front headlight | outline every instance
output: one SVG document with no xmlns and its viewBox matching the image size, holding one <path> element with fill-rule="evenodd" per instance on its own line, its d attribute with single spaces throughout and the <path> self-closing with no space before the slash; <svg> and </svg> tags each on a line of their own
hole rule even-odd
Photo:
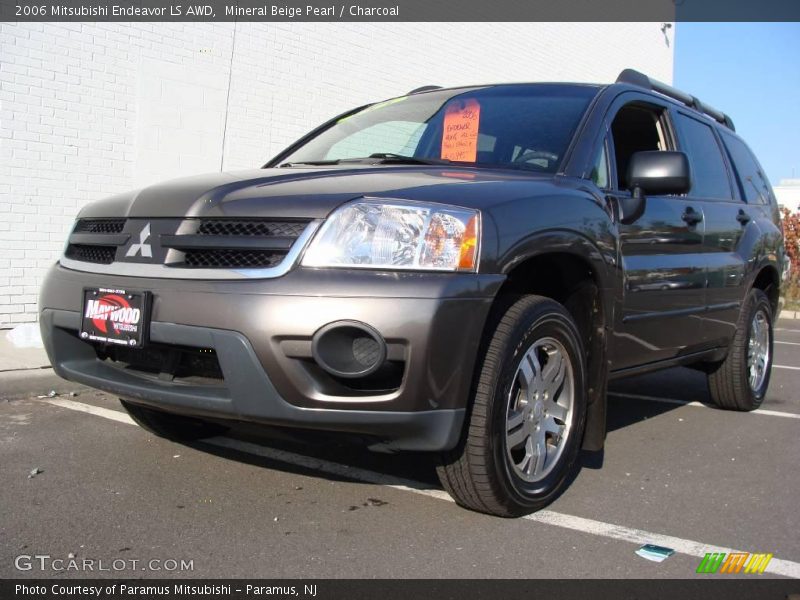
<svg viewBox="0 0 800 600">
<path fill-rule="evenodd" d="M 480 226 L 480 213 L 475 210 L 440 204 L 388 199 L 363 199 L 342 206 L 333 213 L 319 230 L 305 254 L 302 262 L 304 266 L 456 271 L 475 271 L 477 267 Z"/>
</svg>

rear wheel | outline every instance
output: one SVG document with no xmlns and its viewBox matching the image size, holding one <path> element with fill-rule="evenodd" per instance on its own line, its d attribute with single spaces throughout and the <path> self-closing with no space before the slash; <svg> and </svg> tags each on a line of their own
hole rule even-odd
<svg viewBox="0 0 800 600">
<path fill-rule="evenodd" d="M 766 295 L 762 290 L 752 288 L 746 299 L 732 344 L 725 360 L 712 368 L 708 374 L 709 389 L 714 403 L 721 408 L 742 411 L 750 411 L 759 407 L 762 402 L 769 384 L 773 357 L 773 333 L 772 308 Z"/>
<path fill-rule="evenodd" d="M 527 296 L 513 304 L 502 316 L 488 343 L 479 369 L 470 416 L 462 441 L 456 449 L 443 455 L 438 471 L 442 484 L 460 505 L 478 511 L 505 517 L 522 516 L 546 506 L 566 487 L 578 456 L 586 418 L 585 372 L 582 344 L 575 322 L 563 306 L 549 299 L 537 296 Z"/>
<path fill-rule="evenodd" d="M 134 421 L 145 430 L 157 436 L 176 441 L 191 441 L 219 435 L 227 429 L 223 426 L 215 423 L 210 423 L 199 419 L 158 411 L 120 399 L 122 405 Z"/>
</svg>

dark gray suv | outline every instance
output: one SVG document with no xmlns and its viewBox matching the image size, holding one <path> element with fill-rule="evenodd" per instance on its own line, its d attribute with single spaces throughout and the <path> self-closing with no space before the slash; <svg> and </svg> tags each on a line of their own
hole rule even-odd
<svg viewBox="0 0 800 600">
<path fill-rule="evenodd" d="M 419 89 L 405 96 L 356 109 L 325 123 L 258 170 L 206 175 L 164 183 L 88 205 L 80 212 L 62 258 L 51 268 L 40 295 L 41 329 L 54 368 L 60 376 L 117 394 L 135 421 L 160 436 L 186 440 L 220 433 L 232 420 L 359 434 L 372 449 L 430 451 L 439 455 L 441 482 L 461 506 L 498 515 L 515 517 L 543 507 L 565 488 L 581 448 L 599 450 L 605 441 L 608 380 L 682 364 L 707 372 L 712 397 L 721 408 L 753 411 L 765 397 L 772 361 L 772 327 L 781 305 L 782 276 L 788 268 L 775 198 L 764 173 L 726 115 L 673 88 L 628 69 L 611 85 L 538 83 Z"/>
</svg>

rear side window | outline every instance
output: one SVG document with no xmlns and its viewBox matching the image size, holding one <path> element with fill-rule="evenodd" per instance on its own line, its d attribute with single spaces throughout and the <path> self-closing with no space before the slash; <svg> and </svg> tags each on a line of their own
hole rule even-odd
<svg viewBox="0 0 800 600">
<path fill-rule="evenodd" d="M 688 155 L 692 172 L 692 185 L 691 196 L 707 198 L 731 199 L 732 195 L 727 171 L 720 148 L 712 129 L 709 125 L 678 112 L 677 121 L 681 136 L 682 148 Z"/>
<path fill-rule="evenodd" d="M 723 133 L 722 138 L 736 170 L 739 184 L 745 199 L 749 203 L 769 203 L 771 195 L 770 185 L 759 164 L 752 153 L 742 141 L 733 135 Z"/>
</svg>

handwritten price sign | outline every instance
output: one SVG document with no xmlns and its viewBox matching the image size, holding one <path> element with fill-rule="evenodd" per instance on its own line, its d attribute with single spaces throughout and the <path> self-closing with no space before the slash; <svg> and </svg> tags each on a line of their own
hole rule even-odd
<svg viewBox="0 0 800 600">
<path fill-rule="evenodd" d="M 471 99 L 467 100 L 457 100 L 453 102 L 446 108 L 445 112 L 441 152 L 441 158 L 454 161 L 475 162 L 477 157 L 477 150 L 480 115 L 480 105 L 477 100 Z"/>
</svg>

